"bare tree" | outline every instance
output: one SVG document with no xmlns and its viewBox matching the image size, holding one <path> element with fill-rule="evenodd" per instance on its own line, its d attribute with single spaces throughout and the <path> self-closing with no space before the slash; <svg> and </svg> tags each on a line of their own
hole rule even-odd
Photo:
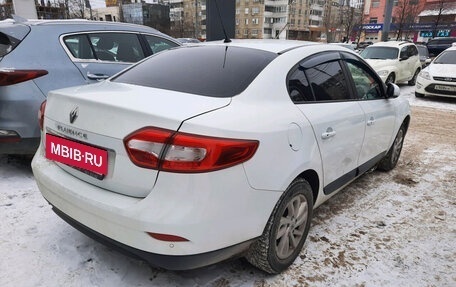
<svg viewBox="0 0 456 287">
<path fill-rule="evenodd" d="M 418 0 L 399 0 L 398 5 L 394 8 L 393 15 L 396 21 L 397 33 L 396 40 L 403 38 L 403 34 L 405 34 L 405 38 L 407 39 L 410 33 L 410 24 L 414 23 L 416 18 L 420 12 L 419 9 Z"/>
<path fill-rule="evenodd" d="M 443 16 L 444 12 L 449 8 L 449 4 L 450 4 L 448 0 L 439 0 L 437 4 L 436 5 L 437 11 L 438 13 L 435 20 L 434 21 L 434 25 L 432 33 L 432 38 L 435 38 L 437 34 L 439 24 L 441 23 Z"/>
<path fill-rule="evenodd" d="M 85 4 L 86 0 L 67 0 L 68 2 L 69 18 L 79 18 L 84 19 L 85 17 L 85 10 L 86 6 Z"/>
</svg>

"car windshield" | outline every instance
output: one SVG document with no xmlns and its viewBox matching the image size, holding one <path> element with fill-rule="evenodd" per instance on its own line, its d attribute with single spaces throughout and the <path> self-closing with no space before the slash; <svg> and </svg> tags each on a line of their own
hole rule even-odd
<svg viewBox="0 0 456 287">
<path fill-rule="evenodd" d="M 433 63 L 436 64 L 456 64 L 456 50 L 452 50 L 448 51 L 445 51 L 440 54 L 434 61 Z"/>
<path fill-rule="evenodd" d="M 370 46 L 368 47 L 362 51 L 360 55 L 365 59 L 397 59 L 398 57 L 399 49 L 392 47 L 376 47 Z"/>
<path fill-rule="evenodd" d="M 112 81 L 176 91 L 212 97 L 232 97 L 242 92 L 271 61 L 278 56 L 274 53 L 255 49 L 214 45 L 212 46 L 190 46 L 173 49 L 157 54 L 115 77 Z"/>
</svg>

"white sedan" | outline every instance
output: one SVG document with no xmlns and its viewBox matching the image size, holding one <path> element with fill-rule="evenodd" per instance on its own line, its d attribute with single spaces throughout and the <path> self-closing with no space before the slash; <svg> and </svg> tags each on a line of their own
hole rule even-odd
<svg viewBox="0 0 456 287">
<path fill-rule="evenodd" d="M 433 96 L 456 97 L 456 44 L 452 44 L 454 45 L 440 53 L 418 76 L 415 88 L 415 97 Z"/>
<path fill-rule="evenodd" d="M 99 84 L 52 91 L 39 111 L 43 139 L 31 165 L 39 188 L 56 213 L 72 225 L 90 236 L 145 260 L 152 265 L 177 270 L 201 267 L 240 255 L 245 256 L 252 264 L 269 273 L 278 273 L 290 266 L 299 254 L 307 236 L 314 209 L 362 174 L 376 167 L 387 172 L 396 166 L 410 119 L 408 100 L 399 97 L 399 88 L 393 84 L 385 85 L 374 71 L 355 52 L 333 45 L 323 45 L 299 41 L 236 40 L 229 43 L 198 44 L 161 52 Z"/>
</svg>

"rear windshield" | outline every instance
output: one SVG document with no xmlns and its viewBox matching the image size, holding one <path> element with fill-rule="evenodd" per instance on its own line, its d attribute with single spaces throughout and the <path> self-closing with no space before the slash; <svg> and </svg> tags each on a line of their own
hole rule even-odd
<svg viewBox="0 0 456 287">
<path fill-rule="evenodd" d="M 114 82 L 118 82 L 176 91 L 213 97 L 232 97 L 242 92 L 256 77 L 278 54 L 270 52 L 247 48 L 224 46 L 189 46 L 169 50 L 158 54 L 135 66 L 113 79 Z"/>
<path fill-rule="evenodd" d="M 6 25 L 0 26 L 0 57 L 2 57 L 9 53 L 23 40 L 30 30 L 30 28 L 26 26 L 22 25 L 16 25 L 12 24 L 10 25 Z"/>
</svg>

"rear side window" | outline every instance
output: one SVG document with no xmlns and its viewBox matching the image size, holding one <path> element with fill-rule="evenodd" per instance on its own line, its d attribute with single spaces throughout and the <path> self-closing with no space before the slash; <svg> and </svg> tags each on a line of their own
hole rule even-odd
<svg viewBox="0 0 456 287">
<path fill-rule="evenodd" d="M 339 53 L 329 52 L 331 53 L 322 53 L 305 60 L 298 64 L 294 69 L 290 71 L 287 81 L 288 92 L 292 101 L 297 104 L 307 102 L 325 102 L 354 100 L 355 98 L 351 95 L 349 85 L 349 79 L 346 78 L 346 74 L 342 66 Z"/>
<path fill-rule="evenodd" d="M 90 59 L 114 62 L 137 62 L 145 57 L 144 52 L 142 48 L 137 34 L 131 33 L 91 33 L 89 34 L 83 34 L 66 36 L 63 40 L 68 49 L 74 58 L 81 59 Z"/>
<path fill-rule="evenodd" d="M 17 47 L 29 32 L 30 28 L 24 25 L 10 24 L 12 25 L 7 25 L 0 27 L 0 57 L 4 56 L 11 52 L 16 47 Z"/>
<path fill-rule="evenodd" d="M 232 97 L 242 92 L 278 54 L 254 49 L 215 45 L 213 46 L 191 46 L 173 49 L 155 55 L 117 76 L 112 81 L 117 82 L 164 89 L 200 95 L 212 97 Z"/>
<path fill-rule="evenodd" d="M 153 36 L 149 35 L 144 35 L 147 42 L 153 54 L 158 53 L 158 52 L 178 46 L 178 44 L 160 37 Z"/>
</svg>

